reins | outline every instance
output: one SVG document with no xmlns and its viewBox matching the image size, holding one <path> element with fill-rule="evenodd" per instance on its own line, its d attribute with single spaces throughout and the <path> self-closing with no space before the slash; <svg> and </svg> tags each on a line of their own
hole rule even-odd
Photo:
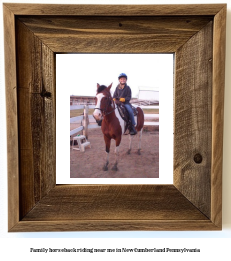
<svg viewBox="0 0 231 261">
<path fill-rule="evenodd" d="M 106 109 L 96 108 L 93 109 L 97 109 L 101 111 L 102 111 L 103 115 L 106 116 L 110 114 L 114 111 L 115 111 L 116 108 L 114 103 L 114 109 L 113 109 L 109 112 L 107 112 L 108 106 L 109 108 L 110 103 L 108 103 L 106 107 Z M 114 101 L 108 97 L 109 101 L 112 100 L 110 101 Z"/>
</svg>

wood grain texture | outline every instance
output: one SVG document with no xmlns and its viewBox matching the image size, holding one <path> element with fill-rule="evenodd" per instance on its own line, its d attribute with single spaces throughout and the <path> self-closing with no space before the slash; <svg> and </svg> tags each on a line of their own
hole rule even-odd
<svg viewBox="0 0 231 261">
<path fill-rule="evenodd" d="M 18 90 L 19 131 L 20 155 L 20 218 L 27 214 L 41 198 L 48 193 L 49 190 L 55 186 L 55 104 L 54 99 L 55 95 L 54 74 L 54 53 L 46 46 L 23 24 L 17 20 L 16 22 L 17 34 L 17 66 L 18 76 L 17 80 Z"/>
<path fill-rule="evenodd" d="M 116 220 L 158 220 L 162 219 L 167 220 L 177 219 L 186 220 L 205 220 L 209 219 L 206 217 L 172 185 L 135 185 L 124 185 L 120 186 L 116 185 L 96 185 L 92 186 L 82 185 L 77 186 L 63 185 L 58 185 L 44 197 L 23 219 L 23 221 L 29 221 L 38 220 L 42 221 L 57 220 Z"/>
<path fill-rule="evenodd" d="M 78 221 L 74 220 L 65 220 L 59 221 L 56 220 L 52 221 L 22 221 L 17 223 L 9 232 L 35 232 L 48 231 L 52 232 L 61 231 L 140 231 L 138 230 L 145 231 L 195 231 L 202 230 L 204 231 L 219 230 L 211 221 L 207 220 L 167 220 L 169 221 L 163 220 L 105 220 L 82 220 Z"/>
<path fill-rule="evenodd" d="M 70 52 L 99 53 L 135 53 L 144 52 L 148 53 L 159 52 L 175 52 L 184 43 L 205 26 L 208 22 L 212 20 L 211 16 L 200 18 L 193 16 L 189 18 L 185 16 L 181 17 L 141 17 L 137 18 L 131 17 L 80 17 L 45 17 L 41 18 L 37 17 L 22 17 L 18 19 L 23 23 L 45 44 L 54 52 L 58 53 L 63 51 Z M 123 41 L 121 41 L 121 35 L 123 35 Z"/>
<path fill-rule="evenodd" d="M 4 19 L 4 35 L 5 57 L 5 77 L 6 99 L 6 106 L 7 130 L 7 157 L 8 179 L 8 213 L 9 217 L 8 222 L 8 229 L 11 229 L 19 220 L 19 191 L 18 187 L 19 177 L 19 166 L 18 143 L 18 135 L 17 104 L 16 69 L 15 37 L 14 14 L 7 8 L 3 5 Z"/>
<path fill-rule="evenodd" d="M 25 4 L 5 3 L 4 5 L 14 12 L 15 15 L 55 15 L 68 16 L 72 15 L 81 16 L 129 16 L 149 16 L 175 16 L 188 15 L 186 16 L 199 15 L 203 16 L 210 15 L 214 15 L 218 13 L 222 8 L 225 4 L 209 4 L 173 5 L 72 5 L 38 4 Z"/>
<path fill-rule="evenodd" d="M 222 172 L 223 138 L 224 112 L 224 100 L 225 78 L 225 60 L 226 20 L 226 14 L 227 10 L 226 6 L 214 17 L 214 27 L 213 50 L 213 91 L 212 122 L 213 126 L 212 131 L 212 154 L 211 177 L 212 192 L 211 195 L 211 219 L 217 226 L 222 227 Z"/>
<path fill-rule="evenodd" d="M 213 23 L 211 22 L 201 30 L 176 52 L 176 65 L 175 88 L 175 118 L 174 141 L 174 184 L 194 205 L 210 218 L 211 206 L 211 158 L 212 124 L 211 120 L 212 96 L 212 68 L 213 48 L 212 44 L 213 28 Z M 201 157 L 202 162 L 195 162 L 195 155 Z"/>
<path fill-rule="evenodd" d="M 187 230 L 200 229 L 202 230 L 217 229 L 209 219 L 205 216 L 194 206 L 172 185 L 96 185 L 81 185 L 77 186 L 63 185 L 58 185 L 43 198 L 27 216 L 23 218 L 21 223 L 11 231 L 23 231 L 26 227 L 27 231 L 33 230 L 42 231 L 55 231 L 59 230 L 64 231 L 70 231 L 77 230 L 82 231 L 109 230 L 113 231 L 120 230 Z"/>
<path fill-rule="evenodd" d="M 157 6 L 124 6 L 121 13 L 121 6 L 57 5 L 32 5 L 4 4 L 6 71 L 6 80 L 8 115 L 8 154 L 13 163 L 9 168 L 9 193 L 13 193 L 9 200 L 9 231 L 68 231 L 79 230 L 83 231 L 98 230 L 221 230 L 221 182 L 222 144 L 217 138 L 222 138 L 223 122 L 224 55 L 225 17 L 225 5 L 179 5 Z M 55 52 L 121 52 L 121 46 L 118 42 L 118 35 L 123 35 L 125 39 L 122 52 L 146 53 L 165 52 L 176 52 L 176 77 L 175 140 L 174 163 L 174 185 L 77 185 L 55 186 Z M 195 154 L 202 154 L 202 163 L 195 163 L 194 158 Z M 17 149 L 12 153 L 12 146 Z"/>
</svg>

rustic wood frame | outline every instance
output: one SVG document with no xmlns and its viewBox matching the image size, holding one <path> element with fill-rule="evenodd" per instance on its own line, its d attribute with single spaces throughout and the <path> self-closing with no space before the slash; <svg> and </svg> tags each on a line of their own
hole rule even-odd
<svg viewBox="0 0 231 261">
<path fill-rule="evenodd" d="M 3 4 L 4 14 L 7 121 L 8 161 L 8 205 L 9 213 L 8 228 L 10 232 L 35 231 L 75 231 L 106 230 L 222 230 L 222 213 L 221 209 L 223 115 L 225 52 L 226 4 L 192 5 L 111 5 L 69 5 Z M 138 52 L 153 53 L 170 52 L 175 54 L 175 72 L 174 185 L 56 185 L 55 178 L 55 54 L 60 52 L 117 53 Z M 117 38 L 123 33 L 123 43 Z"/>
</svg>

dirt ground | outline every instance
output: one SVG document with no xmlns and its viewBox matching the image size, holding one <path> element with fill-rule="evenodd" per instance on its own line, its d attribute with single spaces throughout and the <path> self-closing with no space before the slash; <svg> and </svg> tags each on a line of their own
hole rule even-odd
<svg viewBox="0 0 231 261">
<path fill-rule="evenodd" d="M 112 140 L 110 149 L 108 171 L 103 171 L 102 169 L 106 159 L 105 145 L 101 129 L 93 129 L 89 130 L 88 140 L 91 144 L 91 148 L 86 147 L 85 152 L 74 150 L 73 151 L 70 145 L 70 177 L 73 178 L 159 178 L 159 131 L 157 127 L 150 127 L 143 130 L 141 150 L 141 155 L 138 155 L 137 151 L 138 147 L 138 135 L 135 135 L 133 139 L 131 154 L 127 154 L 129 143 L 129 135 L 123 135 L 120 150 L 118 164 L 118 171 L 111 170 L 112 167 L 115 161 L 115 141 Z"/>
</svg>

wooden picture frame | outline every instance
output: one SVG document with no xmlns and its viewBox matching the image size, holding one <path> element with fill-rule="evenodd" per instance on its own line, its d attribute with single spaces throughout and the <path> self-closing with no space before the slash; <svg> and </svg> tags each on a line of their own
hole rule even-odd
<svg viewBox="0 0 231 261">
<path fill-rule="evenodd" d="M 4 26 L 6 85 L 8 161 L 8 207 L 9 211 L 8 230 L 12 232 L 37 231 L 156 230 L 222 230 L 222 156 L 225 53 L 226 4 L 190 5 L 89 5 L 11 4 L 4 4 Z M 55 122 L 55 53 L 175 53 L 174 158 L 174 185 L 56 185 L 55 176 L 56 135 Z"/>
</svg>

